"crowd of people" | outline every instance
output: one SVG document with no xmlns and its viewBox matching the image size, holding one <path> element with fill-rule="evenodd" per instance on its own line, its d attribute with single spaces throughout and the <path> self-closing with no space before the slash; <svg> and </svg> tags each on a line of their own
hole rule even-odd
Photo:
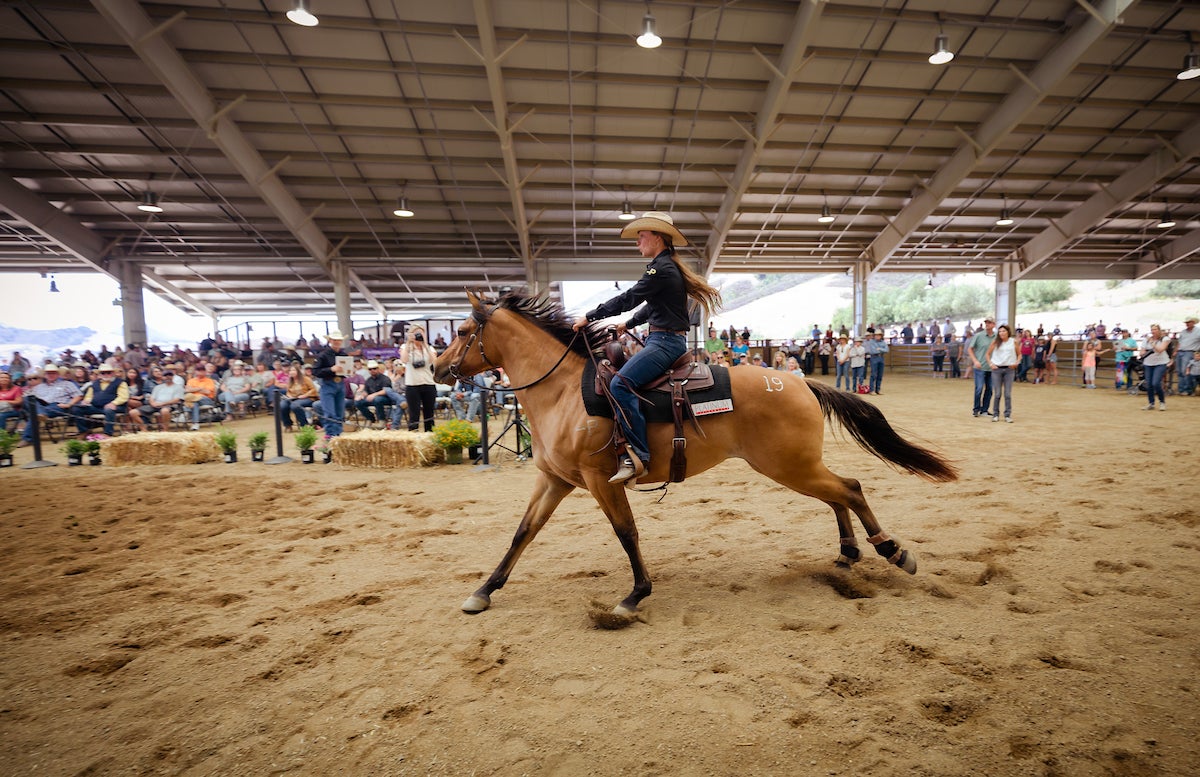
<svg viewBox="0 0 1200 777">
<path fill-rule="evenodd" d="M 107 437 L 124 431 L 170 430 L 173 426 L 197 430 L 202 422 L 240 417 L 253 408 L 272 409 L 278 396 L 279 415 L 285 432 L 308 424 L 323 429 L 326 438 L 340 435 L 349 408 L 368 427 L 432 431 L 439 400 L 431 365 L 446 345 L 441 335 L 427 344 L 422 326 L 407 327 L 395 359 L 367 359 L 362 352 L 378 346 L 368 339 L 348 340 L 335 330 L 320 341 L 300 339 L 292 346 L 265 337 L 257 349 L 223 340 L 220 336 L 204 338 L 196 350 L 131 344 L 126 348 L 87 350 L 77 355 L 71 348 L 36 365 L 17 351 L 0 368 L 0 429 L 20 431 L 20 447 L 32 444 L 35 426 L 28 420 L 28 407 L 35 407 L 41 422 L 60 418 L 82 436 L 101 426 Z M 477 417 L 480 400 L 477 385 L 459 386 L 450 404 L 459 418 Z M 506 385 L 508 378 L 500 370 L 485 376 L 489 384 Z"/>
</svg>

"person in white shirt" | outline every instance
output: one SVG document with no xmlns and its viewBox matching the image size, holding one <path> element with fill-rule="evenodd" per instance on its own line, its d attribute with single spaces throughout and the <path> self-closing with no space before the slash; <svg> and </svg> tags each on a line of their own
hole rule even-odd
<svg viewBox="0 0 1200 777">
<path fill-rule="evenodd" d="M 1020 356 L 1008 325 L 1003 324 L 997 327 L 997 336 L 987 351 L 986 358 L 992 369 L 993 406 L 992 413 L 992 422 L 1000 421 L 1000 405 L 1002 388 L 1005 407 L 1004 422 L 1012 423 L 1011 413 L 1012 407 L 1011 397 L 1016 365 L 1020 362 Z"/>
</svg>

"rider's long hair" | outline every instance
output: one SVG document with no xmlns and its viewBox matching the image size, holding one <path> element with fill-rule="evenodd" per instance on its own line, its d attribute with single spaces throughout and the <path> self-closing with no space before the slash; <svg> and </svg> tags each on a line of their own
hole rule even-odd
<svg viewBox="0 0 1200 777">
<path fill-rule="evenodd" d="M 722 297 L 720 291 L 708 283 L 706 279 L 691 268 L 679 258 L 675 250 L 672 236 L 663 233 L 655 232 L 661 239 L 672 260 L 680 271 L 684 281 L 687 296 L 698 303 L 704 310 L 705 319 L 719 310 L 722 304 Z"/>
</svg>

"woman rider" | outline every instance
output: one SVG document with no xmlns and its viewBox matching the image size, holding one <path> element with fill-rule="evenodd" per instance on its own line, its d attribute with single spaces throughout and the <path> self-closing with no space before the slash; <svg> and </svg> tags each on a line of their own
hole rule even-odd
<svg viewBox="0 0 1200 777">
<path fill-rule="evenodd" d="M 705 310 L 705 318 L 720 305 L 720 293 L 701 276 L 678 259 L 674 249 L 689 244 L 666 212 L 647 212 L 640 218 L 628 223 L 621 231 L 621 238 L 636 237 L 639 252 L 650 261 L 637 284 L 578 318 L 573 325 L 577 331 L 590 322 L 611 317 L 646 303 L 625 322 L 617 326 L 618 334 L 648 321 L 650 331 L 645 340 L 645 347 L 627 361 L 612 381 L 612 394 L 621 409 L 618 419 L 628 443 L 626 452 L 616 473 L 608 482 L 621 483 L 640 476 L 645 472 L 650 457 L 646 435 L 646 424 L 635 390 L 665 372 L 687 350 L 686 335 L 689 328 L 688 299 L 694 300 Z"/>
</svg>

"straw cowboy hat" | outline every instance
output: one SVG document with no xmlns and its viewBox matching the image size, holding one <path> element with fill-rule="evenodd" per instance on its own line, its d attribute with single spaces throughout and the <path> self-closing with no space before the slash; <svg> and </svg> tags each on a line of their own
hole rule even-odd
<svg viewBox="0 0 1200 777">
<path fill-rule="evenodd" d="M 338 340 L 340 341 L 345 339 L 342 333 L 337 330 L 333 330 L 335 331 L 330 332 L 325 335 L 325 340 Z"/>
<path fill-rule="evenodd" d="M 639 232 L 646 230 L 670 235 L 672 239 L 672 244 L 677 247 L 688 245 L 688 241 L 674 225 L 671 215 L 663 212 L 652 211 L 644 213 L 641 217 L 627 223 L 622 229 L 620 234 L 621 238 L 636 238 Z"/>
</svg>

